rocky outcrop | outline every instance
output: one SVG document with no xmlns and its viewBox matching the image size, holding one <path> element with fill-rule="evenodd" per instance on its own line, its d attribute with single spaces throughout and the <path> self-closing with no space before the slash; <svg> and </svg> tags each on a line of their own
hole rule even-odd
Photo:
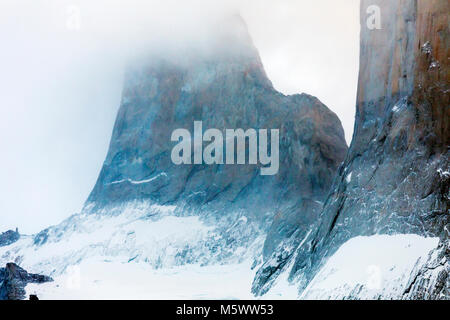
<svg viewBox="0 0 450 320">
<path fill-rule="evenodd" d="M 403 294 L 403 299 L 410 300 L 429 300 L 450 299 L 450 241 L 448 238 L 440 244 L 438 248 L 434 250 L 430 253 L 428 261 L 419 269 L 412 273 L 407 287 Z"/>
<path fill-rule="evenodd" d="M 7 246 L 14 243 L 20 239 L 20 235 L 18 231 L 19 230 L 13 231 L 14 230 L 9 230 L 0 234 L 0 247 L 3 246 Z"/>
<path fill-rule="evenodd" d="M 126 74 L 121 105 L 115 125 L 108 154 L 97 182 L 86 204 L 84 212 L 108 214 L 119 213 L 124 203 L 147 201 L 163 205 L 176 205 L 178 214 L 198 214 L 213 225 L 227 228 L 241 218 L 246 218 L 241 234 L 249 233 L 256 237 L 259 231 L 269 234 L 264 250 L 265 255 L 270 255 L 278 244 L 291 237 L 301 224 L 305 231 L 315 221 L 330 187 L 336 171 L 344 159 L 347 149 L 341 124 L 337 116 L 316 98 L 306 94 L 286 96 L 276 91 L 265 73 L 260 58 L 240 17 L 232 17 L 211 30 L 211 36 L 207 41 L 207 49 L 189 48 L 182 54 L 153 55 L 131 66 Z M 171 160 L 171 150 L 177 144 L 171 141 L 171 134 L 175 129 L 184 128 L 194 133 L 194 121 L 202 121 L 203 130 L 216 128 L 223 132 L 227 129 L 280 129 L 280 152 L 279 173 L 273 176 L 260 175 L 261 165 L 230 165 L 216 164 L 175 165 Z M 229 242 L 240 240 L 233 238 Z"/>
<path fill-rule="evenodd" d="M 8 263 L 5 268 L 0 268 L 0 300 L 22 300 L 26 298 L 25 286 L 30 283 L 37 283 L 39 284 L 47 282 L 54 281 L 50 277 L 42 275 L 28 273 L 28 272 L 17 265 L 13 263 Z"/>
<path fill-rule="evenodd" d="M 312 230 L 300 232 L 291 242 L 299 249 L 290 249 L 295 259 L 290 278 L 300 282 L 300 288 L 305 288 L 326 260 L 346 241 L 356 236 L 366 236 L 378 234 L 412 233 L 428 237 L 439 237 L 444 241 L 448 240 L 450 230 L 449 195 L 450 115 L 448 77 L 448 0 L 421 1 L 405 0 L 392 1 L 378 0 L 362 0 L 361 5 L 361 48 L 360 69 L 354 137 L 345 161 L 339 171 L 330 195 L 326 201 L 318 223 Z M 283 250 L 279 250 L 258 272 L 253 287 L 254 293 L 261 294 L 269 289 L 280 268 L 287 264 Z M 428 295 L 423 291 L 426 286 L 444 286 L 448 297 L 448 268 L 443 268 L 434 284 L 425 280 L 424 275 L 429 271 L 423 271 L 414 282 L 420 289 L 418 294 L 409 292 L 408 297 L 435 298 L 434 289 L 427 288 Z M 372 4 L 381 8 L 382 30 L 366 28 L 367 9 Z"/>
</svg>

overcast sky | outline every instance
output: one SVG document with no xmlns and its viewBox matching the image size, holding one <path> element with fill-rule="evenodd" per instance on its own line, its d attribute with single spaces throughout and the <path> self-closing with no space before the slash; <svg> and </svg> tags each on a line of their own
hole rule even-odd
<svg viewBox="0 0 450 320">
<path fill-rule="evenodd" d="M 106 154 L 116 113 L 119 106 L 124 66 L 129 57 L 146 46 L 151 46 L 151 37 L 171 32 L 174 37 L 193 39 L 197 29 L 202 27 L 198 20 L 208 19 L 213 20 L 223 12 L 235 10 L 240 13 L 248 25 L 251 36 L 260 53 L 267 73 L 276 88 L 285 94 L 306 93 L 316 96 L 338 115 L 344 126 L 348 143 L 351 138 L 353 129 L 359 58 L 359 0 L 311 0 L 183 1 L 167 0 L 163 1 L 35 0 L 0 0 L 0 151 L 1 178 L 0 183 L 0 232 L 17 226 L 23 233 L 35 233 L 79 211 L 94 185 Z"/>
</svg>

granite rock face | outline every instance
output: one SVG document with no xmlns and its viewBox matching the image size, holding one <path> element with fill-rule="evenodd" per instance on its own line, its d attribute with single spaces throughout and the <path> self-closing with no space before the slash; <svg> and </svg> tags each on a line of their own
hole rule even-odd
<svg viewBox="0 0 450 320">
<path fill-rule="evenodd" d="M 32 283 L 39 283 L 37 284 L 53 281 L 50 277 L 42 275 L 28 273 L 28 272 L 17 265 L 13 263 L 8 263 L 5 268 L 0 268 L 0 300 L 21 300 L 25 299 L 25 288 L 27 284 Z"/>
<path fill-rule="evenodd" d="M 269 234 L 264 250 L 265 255 L 270 255 L 277 245 L 293 235 L 300 223 L 306 230 L 316 219 L 331 185 L 333 178 L 347 151 L 343 129 L 337 116 L 316 98 L 306 94 L 286 96 L 276 91 L 266 75 L 258 53 L 253 45 L 244 22 L 237 16 L 210 30 L 213 35 L 208 41 L 207 50 L 197 48 L 186 50 L 185 54 L 146 57 L 144 62 L 130 66 L 125 79 L 122 101 L 115 125 L 108 154 L 97 182 L 86 204 L 84 212 L 106 214 L 120 213 L 120 207 L 125 203 L 146 201 L 162 205 L 175 205 L 179 215 L 198 214 L 213 225 L 228 226 L 244 215 L 247 222 L 243 229 L 254 230 L 254 237 L 260 232 Z M 174 165 L 171 160 L 171 151 L 176 143 L 170 141 L 174 129 L 184 128 L 194 133 L 194 121 L 203 121 L 203 130 L 216 128 L 223 132 L 227 129 L 280 129 L 280 159 L 278 175 L 264 176 L 260 174 L 260 165 Z"/>
<path fill-rule="evenodd" d="M 20 235 L 18 231 L 9 230 L 0 234 L 0 247 L 3 246 L 7 246 L 14 243 L 20 239 Z"/>
<path fill-rule="evenodd" d="M 404 291 L 403 295 L 403 299 L 410 300 L 429 300 L 450 299 L 450 241 L 447 236 L 447 239 L 442 241 L 437 249 L 433 250 L 430 254 L 427 262 L 416 272 L 412 273 L 407 287 Z"/>
<path fill-rule="evenodd" d="M 356 119 L 354 137 L 347 156 L 339 171 L 330 194 L 320 215 L 319 223 L 309 232 L 302 231 L 292 240 L 295 256 L 290 278 L 300 282 L 300 287 L 305 288 L 326 260 L 346 241 L 354 237 L 384 234 L 412 233 L 428 237 L 440 237 L 444 248 L 448 242 L 450 226 L 449 201 L 450 176 L 449 171 L 450 117 L 448 77 L 448 20 L 449 3 L 445 0 L 420 1 L 404 0 L 392 1 L 378 0 L 362 0 L 361 5 L 361 53 Z M 446 292 L 443 296 L 448 298 L 448 256 L 442 248 L 441 256 L 444 261 L 435 260 L 429 264 L 442 263 L 443 268 L 434 282 L 428 282 L 423 276 L 430 272 L 426 270 L 417 275 L 405 297 L 413 298 L 437 298 L 433 291 Z M 282 267 L 287 264 L 285 257 L 290 257 L 280 249 L 259 271 L 254 282 L 253 291 L 258 294 L 266 292 Z M 366 28 L 367 9 L 372 4 L 381 8 L 382 30 Z"/>
</svg>

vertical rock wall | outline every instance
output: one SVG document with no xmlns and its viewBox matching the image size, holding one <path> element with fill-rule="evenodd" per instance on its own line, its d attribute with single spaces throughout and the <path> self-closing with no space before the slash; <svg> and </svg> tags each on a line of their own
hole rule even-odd
<svg viewBox="0 0 450 320">
<path fill-rule="evenodd" d="M 332 191 L 325 204 L 317 224 L 310 232 L 301 232 L 296 243 L 301 243 L 295 254 L 296 258 L 290 277 L 300 282 L 301 289 L 306 286 L 326 259 L 331 255 L 346 241 L 356 236 L 367 236 L 377 234 L 413 233 L 425 236 L 442 237 L 444 252 L 450 231 L 449 196 L 450 172 L 449 167 L 449 129 L 450 117 L 448 75 L 448 22 L 449 2 L 445 0 L 422 1 L 408 0 L 361 0 L 361 37 L 360 68 L 354 137 L 345 161 L 336 178 Z M 265 264 L 257 274 L 253 288 L 255 293 L 264 293 L 272 284 L 274 272 L 281 265 L 276 261 L 283 261 L 281 253 L 278 258 Z M 367 9 L 374 4 L 381 9 L 381 29 L 368 29 L 367 24 Z"/>
</svg>

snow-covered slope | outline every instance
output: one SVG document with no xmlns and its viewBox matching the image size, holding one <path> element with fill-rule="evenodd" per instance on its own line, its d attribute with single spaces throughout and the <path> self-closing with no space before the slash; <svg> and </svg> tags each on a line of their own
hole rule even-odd
<svg viewBox="0 0 450 320">
<path fill-rule="evenodd" d="M 81 278 L 85 279 L 86 291 L 79 291 L 88 296 L 94 297 L 103 291 L 96 292 L 95 288 L 97 281 L 101 281 L 109 288 L 115 287 L 115 291 L 107 290 L 109 297 L 124 297 L 125 293 L 120 293 L 122 286 L 132 288 L 134 284 L 148 289 L 153 288 L 155 293 L 165 291 L 175 299 L 184 289 L 170 291 L 168 287 L 137 281 L 137 280 L 160 276 L 163 280 L 167 275 L 185 271 L 186 279 L 194 279 L 190 275 L 204 270 L 207 284 L 213 270 L 218 270 L 216 276 L 227 273 L 219 271 L 222 265 L 229 265 L 232 270 L 236 269 L 241 270 L 232 275 L 241 285 L 237 290 L 243 290 L 247 286 L 242 280 L 242 271 L 245 269 L 248 288 L 252 278 L 250 265 L 255 258 L 261 255 L 264 238 L 247 224 L 245 216 L 236 216 L 235 221 L 222 228 L 220 224 L 213 226 L 206 223 L 197 216 L 182 216 L 174 214 L 176 207 L 145 204 L 141 202 L 128 204 L 122 207 L 121 213 L 116 215 L 74 215 L 59 225 L 45 230 L 34 237 L 23 237 L 18 242 L 0 249 L 0 265 L 14 260 L 28 271 L 52 276 L 56 281 L 46 287 L 60 288 L 53 297 L 64 297 L 64 286 L 60 282 L 76 268 L 82 269 Z M 189 288 L 186 296 L 195 297 L 202 294 L 203 289 L 200 285 Z M 138 297 L 149 298 L 155 295 L 139 295 L 137 290 Z M 223 293 L 223 297 L 236 295 Z M 133 293 L 129 298 L 137 298 Z M 230 279 L 225 283 L 233 283 Z"/>
<path fill-rule="evenodd" d="M 412 234 L 391 236 L 385 235 L 378 235 L 367 237 L 356 237 L 346 242 L 327 262 L 302 294 L 302 299 L 402 299 L 409 286 L 411 281 L 428 259 L 430 253 L 438 246 L 439 238 L 426 238 Z"/>
<path fill-rule="evenodd" d="M 201 221 L 198 216 L 181 216 L 175 214 L 175 207 L 152 205 L 141 202 L 124 205 L 120 214 L 110 216 L 78 214 L 71 217 L 59 225 L 46 229 L 34 237 L 23 237 L 18 242 L 0 249 L 0 264 L 10 261 L 19 262 L 25 269 L 55 276 L 60 275 L 68 266 L 75 265 L 88 258 L 101 256 L 110 257 L 122 262 L 142 262 L 156 269 L 187 264 L 209 264 L 234 263 L 255 257 L 260 253 L 263 240 L 256 229 L 252 229 L 246 222 L 245 216 L 236 216 L 233 224 L 227 221 L 226 228 L 218 224 L 213 226 Z M 246 246 L 239 246 L 245 242 Z"/>
<path fill-rule="evenodd" d="M 264 236 L 248 224 L 245 216 L 236 215 L 234 222 L 227 221 L 223 224 L 211 225 L 196 216 L 182 216 L 177 213 L 177 208 L 172 206 L 162 206 L 140 202 L 132 202 L 122 207 L 120 211 L 113 215 L 103 215 L 83 214 L 75 215 L 58 225 L 47 229 L 35 236 L 23 236 L 18 242 L 0 249 L 0 265 L 13 260 L 29 271 L 52 276 L 55 282 L 37 285 L 31 284 L 27 287 L 27 294 L 36 294 L 42 299 L 252 299 L 251 284 L 258 262 L 262 254 Z M 289 291 L 276 292 L 272 298 L 294 299 L 297 297 L 297 290 L 293 288 Z"/>
<path fill-rule="evenodd" d="M 49 228 L 36 237 L 22 237 L 18 242 L 0 249 L 0 264 L 14 260 L 31 272 L 51 275 L 56 281 L 44 284 L 31 284 L 27 286 L 27 294 L 36 294 L 42 299 L 253 299 L 251 284 L 260 261 L 264 239 L 262 235 L 253 238 L 249 247 L 234 246 L 236 236 L 244 237 L 247 226 L 245 217 L 238 217 L 232 227 L 226 230 L 207 224 L 197 216 L 177 216 L 175 207 L 146 204 L 142 203 L 129 203 L 120 214 L 112 216 L 98 215 L 75 215 L 56 227 Z M 279 276 L 268 293 L 259 298 L 271 299 L 401 299 L 412 285 L 419 272 L 425 268 L 434 255 L 439 242 L 439 238 L 427 238 L 416 235 L 376 235 L 369 237 L 356 237 L 345 243 L 326 263 L 304 291 L 300 295 L 298 283 L 289 281 L 289 272 L 284 272 Z M 436 277 L 441 269 L 449 266 L 439 265 L 432 268 L 429 278 Z"/>
<path fill-rule="evenodd" d="M 155 269 L 145 263 L 127 262 L 117 258 L 105 257 L 97 257 L 85 260 L 79 265 L 69 268 L 61 275 L 55 278 L 55 282 L 39 285 L 30 284 L 27 288 L 27 294 L 36 294 L 42 299 L 131 299 L 135 300 L 146 299 L 156 300 L 162 299 L 252 299 L 254 295 L 250 293 L 251 280 L 254 275 L 249 262 L 232 264 L 207 266 L 193 265 L 178 266 L 159 269 Z"/>
</svg>

